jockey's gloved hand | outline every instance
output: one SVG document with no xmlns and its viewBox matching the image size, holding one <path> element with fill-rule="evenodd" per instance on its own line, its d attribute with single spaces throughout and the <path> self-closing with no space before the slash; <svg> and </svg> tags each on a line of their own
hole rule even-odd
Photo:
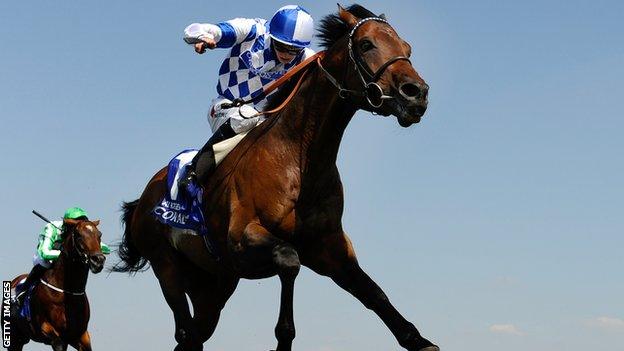
<svg viewBox="0 0 624 351">
<path fill-rule="evenodd" d="M 207 49 L 212 49 L 216 48 L 217 44 L 213 37 L 208 36 L 204 36 L 200 38 L 184 38 L 184 41 L 189 44 L 194 44 L 195 51 L 200 54 L 203 54 L 206 50 Z"/>
<path fill-rule="evenodd" d="M 100 245 L 102 253 L 106 255 L 110 254 L 111 251 L 108 245 L 102 242 L 101 241 L 101 245 Z"/>
</svg>

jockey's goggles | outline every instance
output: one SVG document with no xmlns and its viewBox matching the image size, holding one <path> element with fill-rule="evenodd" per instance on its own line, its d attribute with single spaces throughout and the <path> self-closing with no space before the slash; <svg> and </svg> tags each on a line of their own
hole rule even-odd
<svg viewBox="0 0 624 351">
<path fill-rule="evenodd" d="M 292 55 L 298 55 L 303 49 L 303 48 L 287 45 L 279 42 L 275 40 L 273 40 L 274 49 L 279 52 L 284 53 L 286 53 Z"/>
</svg>

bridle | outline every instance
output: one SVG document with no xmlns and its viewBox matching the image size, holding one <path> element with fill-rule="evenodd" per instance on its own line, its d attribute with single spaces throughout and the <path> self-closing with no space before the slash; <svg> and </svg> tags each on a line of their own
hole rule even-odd
<svg viewBox="0 0 624 351">
<path fill-rule="evenodd" d="M 70 234 L 74 250 L 76 257 L 69 256 L 69 254 L 67 254 L 70 259 L 79 261 L 85 265 L 88 265 L 89 261 L 89 257 L 88 254 L 80 250 L 78 246 L 79 246 L 77 240 L 78 236 L 77 229 L 77 225 L 73 226 L 72 226 Z M 65 249 L 64 252 L 66 252 Z"/>
<path fill-rule="evenodd" d="M 340 84 L 321 64 L 320 58 L 317 59 L 317 63 L 328 79 L 339 91 L 338 95 L 344 100 L 351 96 L 364 97 L 370 106 L 377 109 L 383 105 L 384 100 L 396 98 L 394 96 L 386 95 L 381 87 L 377 82 L 388 67 L 398 61 L 404 60 L 411 63 L 408 57 L 400 55 L 391 58 L 375 71 L 374 73 L 360 55 L 355 55 L 353 48 L 353 37 L 359 27 L 369 21 L 375 21 L 384 23 L 390 25 L 385 19 L 378 17 L 367 17 L 357 22 L 351 30 L 348 37 L 348 46 L 349 58 L 353 63 L 358 76 L 363 86 L 363 90 L 355 90 L 347 89 Z"/>
<path fill-rule="evenodd" d="M 69 255 L 65 249 L 61 251 L 71 260 L 77 260 L 85 265 L 88 265 L 89 258 L 87 254 L 82 251 L 78 248 L 77 239 L 78 234 L 77 231 L 77 225 L 73 225 L 69 234 L 71 238 L 74 250 L 78 258 Z M 57 287 L 41 278 L 40 281 L 43 285 L 49 288 L 54 291 L 61 293 L 77 296 L 81 296 L 85 295 L 85 291 L 79 292 L 73 292 Z"/>
</svg>

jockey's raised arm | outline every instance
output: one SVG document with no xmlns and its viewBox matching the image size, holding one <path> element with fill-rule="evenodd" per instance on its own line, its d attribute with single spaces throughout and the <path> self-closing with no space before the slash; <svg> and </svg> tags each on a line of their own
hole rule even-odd
<svg viewBox="0 0 624 351">
<path fill-rule="evenodd" d="M 193 44 L 200 40 L 215 41 L 216 47 L 223 48 L 230 48 L 254 37 L 257 31 L 257 26 L 264 26 L 264 20 L 256 19 L 236 18 L 231 20 L 214 24 L 205 23 L 207 24 L 194 23 L 186 27 L 184 31 L 184 40 L 189 44 Z"/>
</svg>

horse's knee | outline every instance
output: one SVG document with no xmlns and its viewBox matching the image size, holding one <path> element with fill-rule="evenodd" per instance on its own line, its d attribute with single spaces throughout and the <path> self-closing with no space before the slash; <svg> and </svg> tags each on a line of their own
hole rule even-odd
<svg viewBox="0 0 624 351">
<path fill-rule="evenodd" d="M 281 276 L 293 278 L 296 277 L 299 272 L 301 266 L 298 254 L 294 248 L 288 245 L 278 245 L 272 250 L 273 256 L 273 262 L 277 265 L 278 269 L 278 274 Z"/>
<path fill-rule="evenodd" d="M 296 333 L 295 329 L 294 324 L 290 323 L 278 323 L 275 328 L 275 335 L 279 343 L 287 342 L 285 343 L 291 342 L 295 339 Z"/>
</svg>

